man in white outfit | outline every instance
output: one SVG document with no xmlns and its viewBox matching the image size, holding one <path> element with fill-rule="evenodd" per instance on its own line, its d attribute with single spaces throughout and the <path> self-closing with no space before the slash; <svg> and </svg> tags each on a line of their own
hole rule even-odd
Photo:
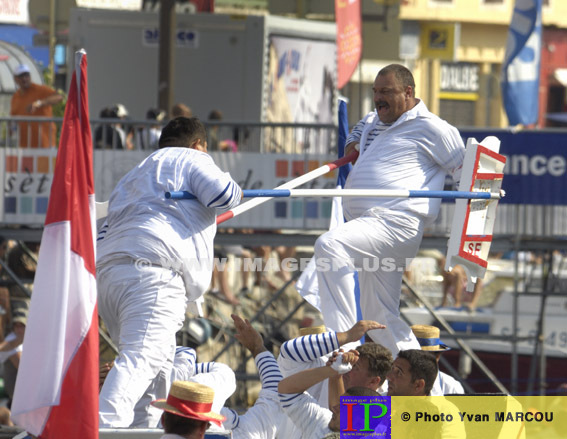
<svg viewBox="0 0 567 439">
<path fill-rule="evenodd" d="M 404 199 L 349 197 L 343 200 L 344 215 L 347 222 L 322 235 L 315 244 L 315 257 L 318 264 L 317 275 L 322 312 L 326 326 L 337 331 L 347 330 L 357 321 L 354 270 L 359 270 L 361 318 L 379 321 L 387 326 L 387 331 L 372 331 L 368 334 L 373 340 L 389 349 L 394 355 L 401 349 L 420 348 L 409 327 L 399 317 L 399 303 L 403 273 L 410 260 L 417 254 L 425 225 L 437 217 L 441 199 L 423 198 Z M 443 190 L 447 172 L 459 179 L 464 153 L 464 144 L 456 129 L 430 112 L 422 101 L 415 97 L 415 83 L 411 72 L 402 65 L 393 64 L 384 68 L 378 73 L 373 87 L 376 110 L 370 113 L 357 124 L 347 139 L 346 155 L 358 148 L 360 155 L 346 181 L 345 189 Z"/>
<path fill-rule="evenodd" d="M 206 130 L 198 119 L 181 117 L 173 120 L 163 129 L 157 150 L 120 180 L 110 197 L 107 220 L 99 233 L 97 248 L 97 272 L 99 313 L 106 324 L 112 339 L 119 349 L 119 355 L 101 390 L 99 409 L 101 427 L 129 427 L 134 420 L 134 408 L 137 404 L 148 405 L 151 400 L 165 396 L 169 387 L 172 364 L 175 352 L 175 334 L 182 326 L 187 304 L 200 298 L 209 286 L 212 271 L 213 239 L 216 232 L 216 213 L 233 209 L 241 200 L 241 190 L 228 174 L 221 171 L 207 153 Z M 165 199 L 164 192 L 186 190 L 195 195 L 196 199 L 177 202 Z M 147 418 L 147 425 L 136 425 L 140 427 L 154 427 L 160 416 L 157 410 Z"/>
</svg>

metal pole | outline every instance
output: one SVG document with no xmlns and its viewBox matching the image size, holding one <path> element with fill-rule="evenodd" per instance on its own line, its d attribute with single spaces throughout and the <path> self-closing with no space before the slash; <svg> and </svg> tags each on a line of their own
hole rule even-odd
<svg viewBox="0 0 567 439">
<path fill-rule="evenodd" d="M 54 82 L 54 56 L 56 40 L 56 0 L 50 0 L 49 26 L 49 63 L 48 70 L 49 74 L 46 82 L 49 86 L 53 86 Z"/>
<path fill-rule="evenodd" d="M 511 390 L 512 394 L 517 394 L 518 390 L 518 358 L 517 343 L 518 321 L 518 312 L 519 265 L 520 237 L 520 205 L 515 205 L 516 215 L 516 232 L 514 250 L 515 255 L 514 268 L 514 284 L 513 301 L 512 320 L 511 371 Z"/>
<path fill-rule="evenodd" d="M 158 77 L 158 108 L 164 109 L 169 113 L 173 102 L 174 80 L 175 54 L 174 55 L 175 45 L 176 24 L 175 7 L 175 0 L 162 0 L 160 3 L 160 13 L 159 20 L 160 24 L 159 33 L 159 54 Z"/>
</svg>

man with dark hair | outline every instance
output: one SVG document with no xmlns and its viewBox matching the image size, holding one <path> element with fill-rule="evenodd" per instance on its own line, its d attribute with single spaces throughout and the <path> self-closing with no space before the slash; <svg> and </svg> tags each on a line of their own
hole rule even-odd
<svg viewBox="0 0 567 439">
<path fill-rule="evenodd" d="M 195 117 L 190 118 L 178 117 L 168 123 L 162 130 L 158 144 L 160 149 L 181 144 L 190 145 L 196 144 L 198 143 L 205 146 L 205 152 L 207 145 L 207 135 L 205 127 L 199 119 Z"/>
<path fill-rule="evenodd" d="M 149 407 L 150 401 L 167 393 L 175 349 L 175 334 L 182 326 L 188 304 L 193 304 L 200 299 L 209 286 L 212 273 L 213 241 L 216 231 L 216 214 L 233 208 L 241 201 L 241 190 L 228 173 L 221 172 L 208 154 L 204 127 L 198 119 L 176 118 L 165 127 L 160 140 L 160 148 L 120 180 L 110 197 L 107 218 L 99 233 L 97 244 L 97 272 L 99 312 L 119 350 L 119 355 L 102 388 L 100 396 L 100 425 L 104 427 L 154 427 L 160 415 Z M 187 190 L 196 196 L 195 200 L 175 201 L 165 199 L 165 191 Z M 138 414 L 140 407 L 149 411 L 141 423 L 133 424 L 135 407 Z"/>
<path fill-rule="evenodd" d="M 399 352 L 390 372 L 387 376 L 388 382 L 388 396 L 428 396 L 437 377 L 438 369 L 437 363 L 434 355 L 428 352 L 420 350 L 407 350 Z"/>
<path fill-rule="evenodd" d="M 376 320 L 388 326 L 386 331 L 370 331 L 369 336 L 395 354 L 402 349 L 418 349 L 419 345 L 409 326 L 399 318 L 399 304 L 403 273 L 410 260 L 417 254 L 425 226 L 436 218 L 440 207 L 440 199 L 426 198 L 381 198 L 363 196 L 343 198 L 343 210 L 347 222 L 322 235 L 315 243 L 315 258 L 324 261 L 332 260 L 333 270 L 318 270 L 317 275 L 321 309 L 326 326 L 342 332 L 352 326 L 357 320 L 357 299 L 362 311 L 362 318 Z M 392 64 L 379 71 L 373 86 L 375 109 L 358 123 L 347 138 L 345 156 L 359 149 L 359 156 L 346 181 L 345 189 L 438 190 L 443 190 L 447 173 L 459 177 L 464 155 L 464 146 L 459 131 L 430 112 L 421 99 L 415 98 L 415 82 L 410 71 L 402 65 Z M 361 294 L 358 300 L 355 295 L 354 270 L 358 270 Z"/>
<path fill-rule="evenodd" d="M 460 419 L 458 408 L 443 396 L 429 396 L 434 383 L 437 377 L 438 367 L 435 355 L 429 352 L 418 349 L 412 349 L 399 352 L 391 370 L 387 377 L 388 383 L 388 396 L 402 396 L 423 397 L 414 399 L 402 399 L 402 403 L 410 403 L 417 407 L 416 411 L 431 413 L 441 413 L 452 416 L 452 421 L 438 423 L 437 435 L 430 431 L 428 437 L 451 438 L 466 438 L 464 423 Z M 426 408 L 431 406 L 435 411 Z"/>
</svg>

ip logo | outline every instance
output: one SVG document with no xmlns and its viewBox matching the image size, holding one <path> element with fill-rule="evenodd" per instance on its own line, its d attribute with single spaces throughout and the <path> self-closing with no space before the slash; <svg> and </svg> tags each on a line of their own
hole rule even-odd
<svg viewBox="0 0 567 439">
<path fill-rule="evenodd" d="M 366 438 L 391 438 L 391 399 L 387 396 L 373 396 L 369 397 L 355 396 L 342 396 L 340 399 L 340 437 L 349 439 Z"/>
</svg>

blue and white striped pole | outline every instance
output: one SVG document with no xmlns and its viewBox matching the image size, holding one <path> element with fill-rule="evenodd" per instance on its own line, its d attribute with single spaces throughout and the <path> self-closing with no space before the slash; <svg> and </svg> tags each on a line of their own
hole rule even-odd
<svg viewBox="0 0 567 439">
<path fill-rule="evenodd" d="M 292 197 L 369 197 L 392 198 L 438 198 L 450 200 L 461 199 L 493 199 L 497 200 L 501 199 L 500 193 L 480 192 L 446 191 L 410 190 L 385 190 L 363 189 L 269 189 L 261 190 L 243 190 L 243 198 L 256 198 L 267 197 L 271 198 Z M 166 192 L 165 197 L 168 199 L 187 199 L 185 200 L 195 199 L 194 195 L 186 191 L 175 191 L 173 192 Z"/>
</svg>

